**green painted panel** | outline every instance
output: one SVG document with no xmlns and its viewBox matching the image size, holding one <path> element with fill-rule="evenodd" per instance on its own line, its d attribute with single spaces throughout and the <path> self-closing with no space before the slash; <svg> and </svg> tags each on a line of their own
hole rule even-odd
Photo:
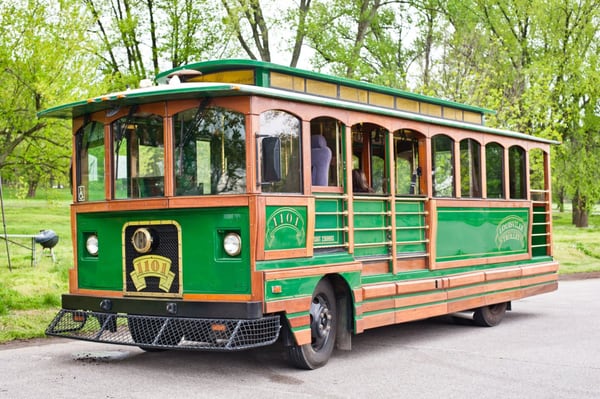
<svg viewBox="0 0 600 399">
<path fill-rule="evenodd" d="M 451 208 L 441 207 L 437 209 L 438 224 L 436 242 L 436 261 L 439 262 L 472 258 L 519 254 L 528 253 L 528 243 L 527 239 L 529 220 L 529 208 Z"/>
<path fill-rule="evenodd" d="M 307 210 L 307 206 L 266 206 L 265 250 L 278 250 L 306 248 L 306 230 Z"/>
<path fill-rule="evenodd" d="M 353 204 L 354 210 L 354 228 L 355 256 L 359 257 L 366 256 L 385 256 L 389 255 L 390 251 L 388 244 L 390 234 L 386 227 L 390 226 L 388 213 L 388 200 L 355 200 Z"/>
<path fill-rule="evenodd" d="M 425 252 L 426 248 L 424 243 L 425 237 L 425 228 L 424 203 L 421 201 L 417 202 L 397 202 L 395 206 L 396 210 L 396 241 L 403 244 L 397 244 L 397 253 L 402 254 L 417 252 Z"/>
<path fill-rule="evenodd" d="M 317 198 L 315 202 L 315 228 L 314 247 L 325 246 L 339 245 L 343 244 L 343 233 L 340 229 L 344 228 L 343 214 L 343 201 L 340 199 L 321 199 Z"/>
<path fill-rule="evenodd" d="M 249 222 L 248 209 L 244 207 L 216 208 L 90 213 L 77 214 L 78 244 L 78 276 L 80 288 L 103 290 L 123 290 L 122 230 L 125 224 L 130 222 L 167 221 L 175 221 L 181 226 L 182 280 L 184 293 L 233 294 L 247 294 L 251 292 L 250 273 Z M 225 234 L 232 231 L 238 233 L 242 240 L 242 251 L 239 256 L 231 257 L 225 254 L 222 245 Z M 86 256 L 85 237 L 91 233 L 97 233 L 99 241 L 99 257 Z"/>
</svg>

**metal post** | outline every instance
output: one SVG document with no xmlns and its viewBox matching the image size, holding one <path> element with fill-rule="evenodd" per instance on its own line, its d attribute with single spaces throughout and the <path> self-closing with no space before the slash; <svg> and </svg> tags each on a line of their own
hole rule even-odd
<svg viewBox="0 0 600 399">
<path fill-rule="evenodd" d="M 1 174 L 0 176 L 0 205 L 2 217 L 3 226 L 4 240 L 6 244 L 6 249 L 9 269 L 12 273 L 11 257 L 10 259 L 9 245 L 7 232 L 5 219 L 4 204 L 3 200 L 2 181 Z"/>
</svg>

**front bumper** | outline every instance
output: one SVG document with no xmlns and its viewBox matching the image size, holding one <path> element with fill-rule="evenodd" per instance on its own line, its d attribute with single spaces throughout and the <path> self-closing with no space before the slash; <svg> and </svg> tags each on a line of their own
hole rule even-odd
<svg viewBox="0 0 600 399">
<path fill-rule="evenodd" d="M 145 349 L 177 349 L 219 351 L 234 351 L 269 345 L 278 339 L 280 328 L 280 319 L 278 315 L 249 319 L 227 319 L 140 315 L 61 309 L 46 330 L 47 335 L 104 343 L 139 346 Z"/>
</svg>

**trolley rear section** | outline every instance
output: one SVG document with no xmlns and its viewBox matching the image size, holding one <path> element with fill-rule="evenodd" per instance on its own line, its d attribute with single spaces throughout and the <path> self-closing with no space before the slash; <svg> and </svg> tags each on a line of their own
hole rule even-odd
<svg viewBox="0 0 600 399">
<path fill-rule="evenodd" d="M 69 293 L 63 296 L 62 308 L 46 331 L 49 335 L 141 347 L 147 349 L 239 350 L 268 345 L 282 338 L 292 364 L 309 370 L 325 365 L 334 348 L 351 349 L 351 336 L 371 328 L 458 312 L 471 312 L 474 325 L 498 325 L 514 300 L 556 290 L 558 265 L 551 255 L 550 141 L 520 133 L 488 128 L 483 123 L 487 110 L 367 84 L 256 61 L 228 60 L 194 64 L 157 75 L 158 85 L 104 96 L 53 108 L 41 114 L 73 119 L 73 182 L 72 228 L 75 262 L 69 276 Z"/>
</svg>

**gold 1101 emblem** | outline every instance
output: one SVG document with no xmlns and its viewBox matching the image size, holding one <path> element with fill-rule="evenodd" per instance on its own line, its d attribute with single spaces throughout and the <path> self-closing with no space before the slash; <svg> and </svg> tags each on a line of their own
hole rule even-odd
<svg viewBox="0 0 600 399">
<path fill-rule="evenodd" d="M 145 255 L 137 258 L 133 260 L 134 271 L 130 272 L 130 276 L 138 292 L 146 288 L 146 277 L 159 277 L 159 288 L 165 292 L 169 292 L 170 289 L 176 275 L 170 270 L 171 266 L 171 259 L 157 255 Z"/>
</svg>

